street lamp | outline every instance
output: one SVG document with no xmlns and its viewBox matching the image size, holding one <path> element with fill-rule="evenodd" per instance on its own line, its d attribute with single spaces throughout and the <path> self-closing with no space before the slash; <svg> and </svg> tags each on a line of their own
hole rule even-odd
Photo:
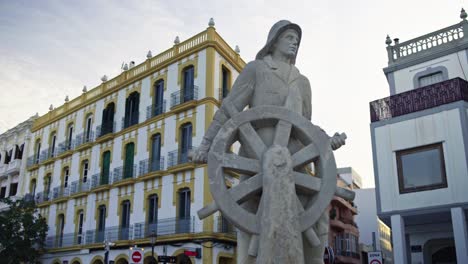
<svg viewBox="0 0 468 264">
<path fill-rule="evenodd" d="M 157 235 L 155 231 L 153 230 L 150 236 L 150 238 L 152 249 L 152 255 L 151 253 L 152 259 L 152 263 L 156 263 L 154 256 L 154 245 L 156 241 Z"/>
<path fill-rule="evenodd" d="M 104 257 L 105 263 L 106 264 L 108 264 L 109 255 L 110 247 L 115 245 L 116 244 L 109 241 L 107 239 L 104 241 L 105 255 L 105 259 Z"/>
</svg>

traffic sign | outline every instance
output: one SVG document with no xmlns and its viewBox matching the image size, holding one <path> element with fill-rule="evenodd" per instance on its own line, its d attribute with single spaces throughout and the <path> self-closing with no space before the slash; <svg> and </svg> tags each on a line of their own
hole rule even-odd
<svg viewBox="0 0 468 264">
<path fill-rule="evenodd" d="M 158 262 L 167 263 L 176 263 L 177 261 L 176 262 L 176 257 L 174 256 L 158 256 Z"/>
<path fill-rule="evenodd" d="M 382 255 L 380 251 L 376 251 L 374 252 L 368 252 L 368 263 L 371 264 L 382 264 Z"/>
<path fill-rule="evenodd" d="M 140 251 L 133 251 L 131 255 L 131 260 L 132 258 L 133 263 L 137 264 L 141 263 L 142 259 L 142 255 Z"/>
</svg>

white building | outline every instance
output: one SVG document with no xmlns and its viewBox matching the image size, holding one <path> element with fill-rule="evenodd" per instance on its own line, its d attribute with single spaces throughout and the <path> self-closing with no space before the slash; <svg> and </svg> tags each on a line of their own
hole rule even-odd
<svg viewBox="0 0 468 264">
<path fill-rule="evenodd" d="M 26 168 L 26 156 L 23 151 L 28 148 L 32 124 L 36 117 L 34 116 L 16 126 L 0 135 L 0 198 L 4 198 L 9 197 L 14 200 L 23 197 L 23 185 Z M 5 208 L 6 204 L 0 203 L 0 210 Z"/>
<path fill-rule="evenodd" d="M 391 230 L 385 223 L 378 218 L 377 214 L 377 210 L 375 188 L 367 188 L 363 189 L 355 189 L 354 191 L 356 195 L 354 201 L 354 202 L 357 207 L 358 214 L 356 215 L 355 220 L 360 232 L 359 243 L 363 245 L 364 248 L 368 248 L 372 251 L 378 251 L 382 252 L 382 256 L 386 264 L 393 263 L 392 259 Z"/>
<path fill-rule="evenodd" d="M 173 47 L 155 56 L 148 53 L 146 60 L 138 65 L 133 65 L 112 79 L 102 78 L 102 84 L 38 118 L 32 128 L 32 145 L 28 152 L 28 172 L 26 190 L 34 194 L 42 216 L 46 217 L 49 228 L 46 253 L 41 260 L 45 264 L 95 264 L 104 262 L 103 244 L 105 240 L 114 242 L 108 258 L 118 264 L 130 263 L 129 248 L 135 245 L 144 248 L 144 263 L 148 263 L 151 254 L 150 237 L 153 232 L 157 233 L 155 256 L 177 256 L 177 263 L 234 263 L 236 239 L 232 227 L 225 222 L 219 213 L 201 221 L 196 215 L 197 211 L 211 202 L 206 165 L 196 165 L 188 161 L 188 151 L 199 144 L 223 98 L 245 64 L 237 52 L 228 45 L 215 30 L 213 22 L 206 30 L 181 43 L 177 37 Z M 187 257 L 184 251 L 198 252 L 195 256 Z M 234 178 L 226 180 L 235 182 Z"/>
<path fill-rule="evenodd" d="M 390 97 L 371 102 L 371 130 L 378 215 L 387 225 L 391 225 L 395 263 L 468 263 L 467 227 L 468 189 L 468 28 L 467 14 L 462 10 L 460 23 L 439 30 L 404 42 L 387 38 L 388 65 L 384 70 L 390 89 Z"/>
</svg>

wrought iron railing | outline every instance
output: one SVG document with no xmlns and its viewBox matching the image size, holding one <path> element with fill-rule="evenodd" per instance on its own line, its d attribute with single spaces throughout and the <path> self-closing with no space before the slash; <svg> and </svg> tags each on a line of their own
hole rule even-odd
<svg viewBox="0 0 468 264">
<path fill-rule="evenodd" d="M 89 143 L 94 141 L 94 131 L 86 131 L 82 133 L 81 133 L 76 136 L 76 144 L 75 142 L 76 147 L 80 146 L 84 144 Z"/>
<path fill-rule="evenodd" d="M 390 39 L 387 39 L 387 49 L 389 64 L 410 58 L 418 57 L 416 55 L 424 55 L 429 50 L 456 46 L 456 44 L 463 41 L 467 42 L 468 34 L 468 20 L 463 20 L 462 22 L 416 38 L 400 43 L 396 41 L 393 46 Z"/>
<path fill-rule="evenodd" d="M 189 155 L 190 151 L 195 147 L 190 146 L 186 151 L 176 150 L 172 151 L 168 153 L 168 168 L 171 167 L 185 163 L 191 162 L 189 158 Z"/>
<path fill-rule="evenodd" d="M 140 161 L 139 166 L 139 171 L 138 175 L 141 176 L 151 172 L 164 170 L 164 157 L 160 157 L 160 159 L 158 160 L 153 161 L 149 159 L 147 159 Z"/>
<path fill-rule="evenodd" d="M 85 182 L 82 181 L 82 180 L 78 180 L 73 182 L 70 184 L 70 195 L 77 194 L 75 193 L 85 192 L 89 191 L 90 187 L 89 180 L 88 180 Z"/>
<path fill-rule="evenodd" d="M 78 234 L 72 233 L 66 233 L 61 235 L 59 234 L 47 237 L 45 243 L 45 247 L 48 248 L 55 248 L 68 247 L 81 244 L 84 244 L 84 240 L 81 235 L 80 237 Z"/>
<path fill-rule="evenodd" d="M 460 78 L 456 78 L 430 85 L 405 92 L 381 99 L 371 102 L 370 103 L 370 110 L 371 122 L 375 122 L 419 111 L 462 100 L 468 101 L 468 82 Z"/>
<path fill-rule="evenodd" d="M 35 202 L 39 204 L 40 203 L 42 203 L 50 200 L 50 193 L 48 192 L 38 192 L 35 196 Z"/>
<path fill-rule="evenodd" d="M 103 123 L 103 124 L 96 127 L 96 137 L 100 137 L 108 134 L 116 132 L 116 122 L 114 121 L 115 122 L 111 122 Z"/>
<path fill-rule="evenodd" d="M 120 166 L 121 167 L 114 168 L 112 176 L 112 183 L 115 183 L 126 179 L 135 178 L 137 175 L 137 166 L 138 165 L 134 164 L 130 167 Z"/>
<path fill-rule="evenodd" d="M 227 233 L 234 234 L 236 233 L 236 229 L 235 228 L 225 217 L 221 216 L 217 216 L 215 222 L 216 220 L 216 232 L 221 233 Z"/>
<path fill-rule="evenodd" d="M 139 112 L 134 112 L 130 117 L 126 116 L 122 117 L 121 126 L 121 128 L 122 130 L 131 126 L 138 124 L 139 120 Z"/>
<path fill-rule="evenodd" d="M 91 176 L 91 184 L 90 189 L 93 189 L 99 187 L 99 186 L 108 185 L 112 176 L 112 172 L 109 172 L 109 175 L 101 175 L 101 173 L 97 173 Z"/>
<path fill-rule="evenodd" d="M 162 114 L 166 112 L 166 100 L 162 100 L 164 101 L 160 104 L 151 105 L 147 107 L 146 115 L 146 119 L 150 119 L 151 118 Z"/>
<path fill-rule="evenodd" d="M 143 238 L 147 237 L 151 235 L 153 231 L 159 236 L 169 235 L 183 233 L 194 233 L 202 230 L 198 230 L 196 225 L 195 216 L 192 216 L 184 218 L 174 218 L 158 219 L 156 223 L 147 223 L 143 222 L 134 224 L 134 239 Z"/>
<path fill-rule="evenodd" d="M 182 90 L 177 91 L 171 94 L 171 108 L 172 108 L 183 103 L 194 100 L 198 100 L 198 89 L 199 89 L 197 85 L 193 85 L 192 89 L 188 88 L 184 88 L 187 89 L 186 91 Z"/>
<path fill-rule="evenodd" d="M 65 197 L 68 197 L 70 194 L 70 186 L 65 187 L 63 186 L 59 186 L 54 188 L 53 187 L 52 194 L 52 199 L 57 199 Z"/>
</svg>

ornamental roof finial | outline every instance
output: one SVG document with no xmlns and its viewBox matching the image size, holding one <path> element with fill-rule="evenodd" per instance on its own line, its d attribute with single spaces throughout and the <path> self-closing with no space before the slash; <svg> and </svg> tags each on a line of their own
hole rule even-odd
<svg viewBox="0 0 468 264">
<path fill-rule="evenodd" d="M 87 91 L 87 87 L 88 86 L 84 85 L 82 91 L 84 93 L 88 92 Z"/>
<path fill-rule="evenodd" d="M 174 41 L 174 44 L 177 45 L 180 43 L 179 35 L 178 37 L 177 35 Z"/>
<path fill-rule="evenodd" d="M 467 16 L 467 14 L 465 10 L 464 9 L 463 7 L 461 10 L 460 17 L 462 20 L 466 20 Z"/>
<path fill-rule="evenodd" d="M 387 44 L 387 46 L 391 45 L 392 41 L 389 35 L 387 35 L 385 43 Z"/>
<path fill-rule="evenodd" d="M 149 59 L 152 58 L 152 54 L 151 50 L 149 50 L 146 56 L 148 60 Z"/>
<path fill-rule="evenodd" d="M 215 25 L 214 19 L 212 18 L 210 18 L 209 23 L 208 22 L 209 27 L 214 27 Z"/>
<path fill-rule="evenodd" d="M 240 53 L 240 49 L 238 45 L 236 45 L 235 48 L 235 52 L 239 54 Z"/>
</svg>

